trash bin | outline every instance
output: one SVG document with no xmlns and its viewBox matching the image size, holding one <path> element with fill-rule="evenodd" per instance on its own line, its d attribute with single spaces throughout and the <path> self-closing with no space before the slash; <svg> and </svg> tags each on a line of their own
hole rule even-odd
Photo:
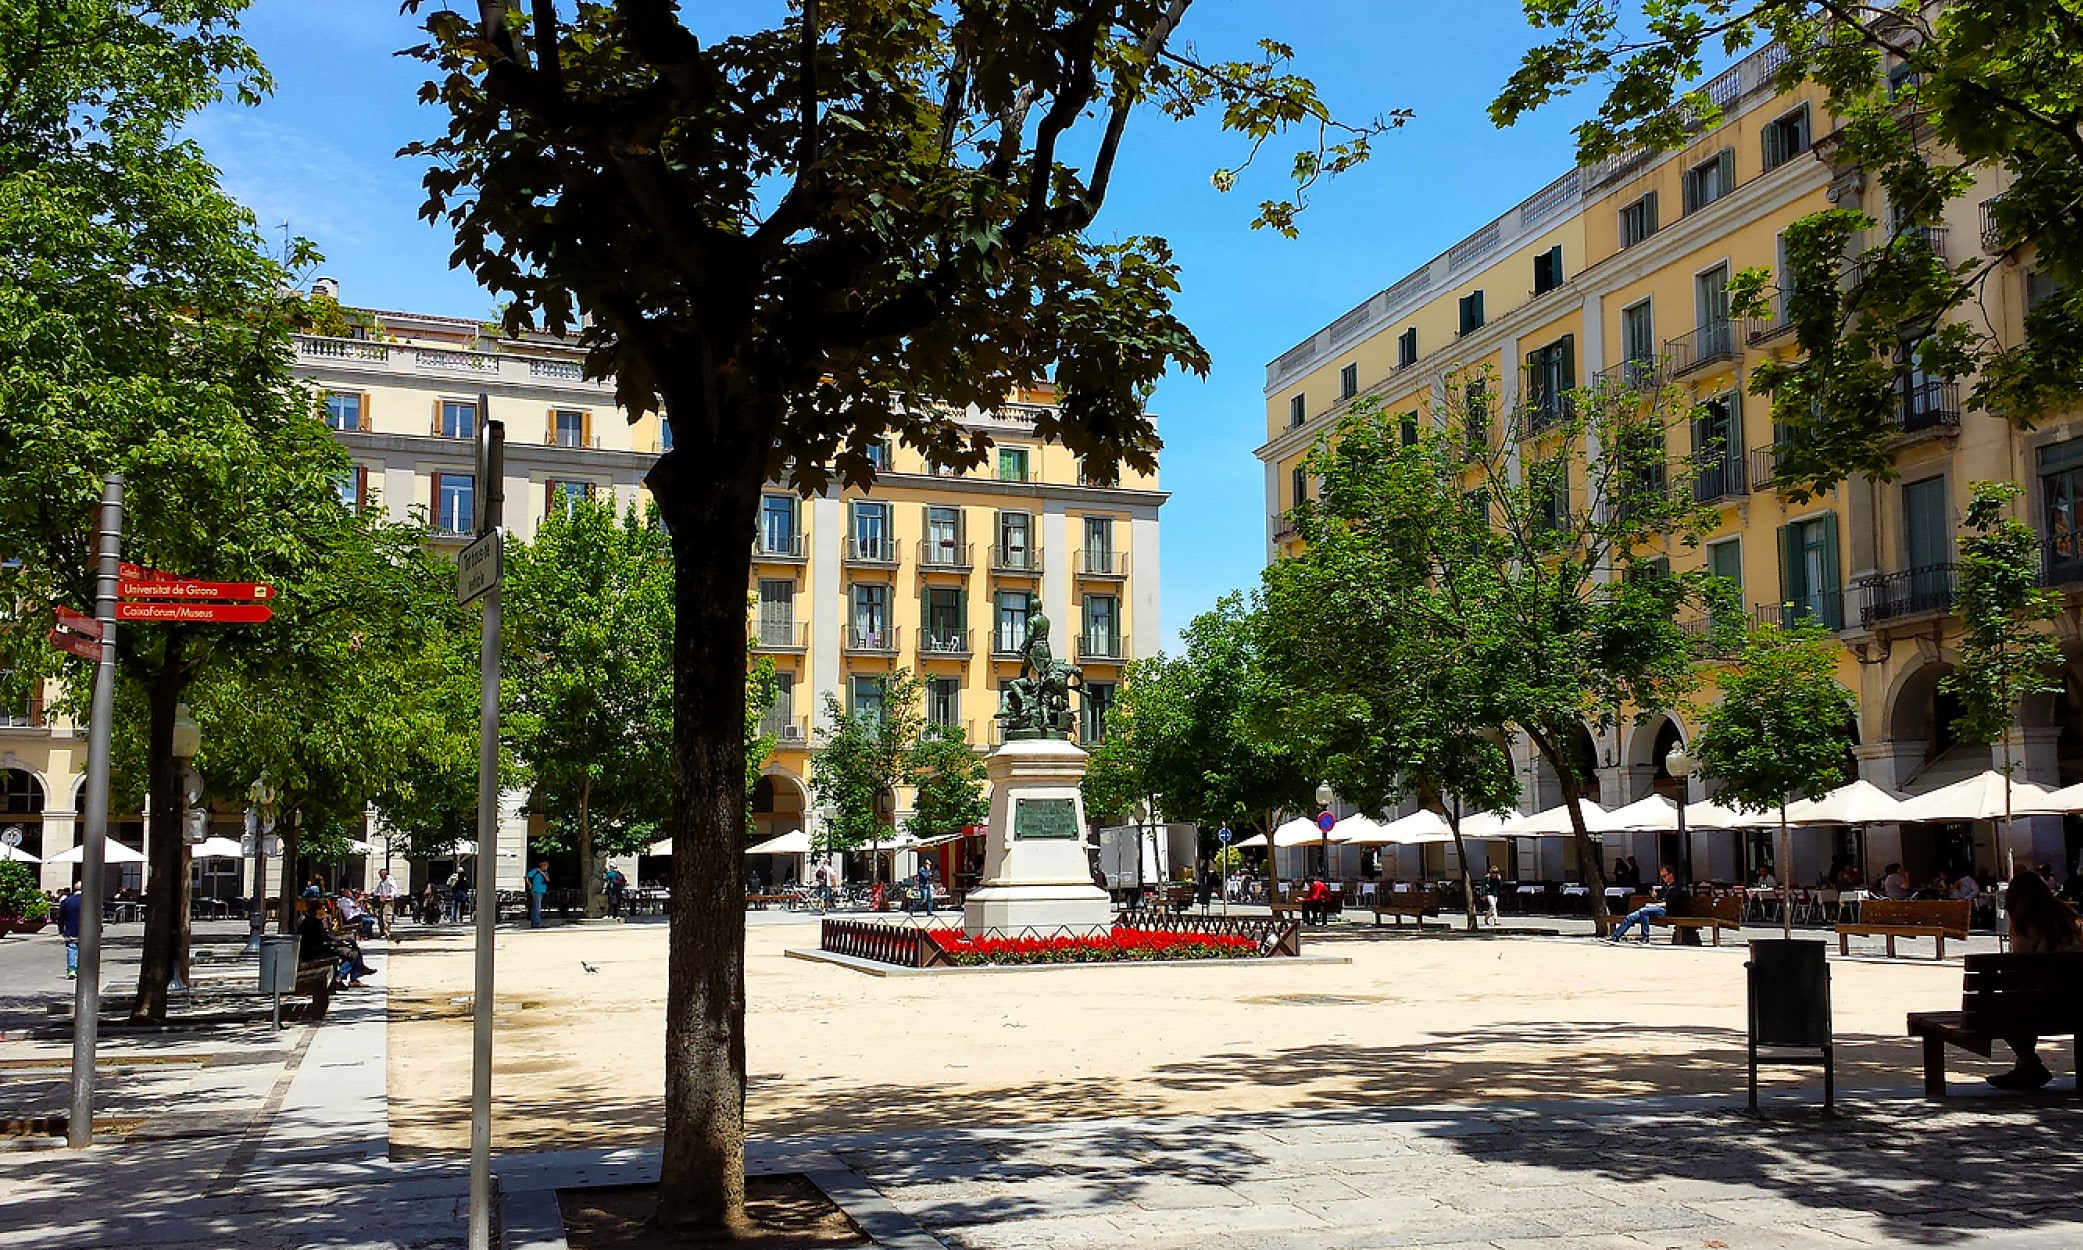
<svg viewBox="0 0 2083 1250">
<path fill-rule="evenodd" d="M 298 937 L 294 935 L 265 935 L 261 937 L 259 960 L 259 990 L 264 993 L 293 993 L 298 969 Z"/>
<path fill-rule="evenodd" d="M 1819 1064 L 1824 1070 L 1825 1109 L 1834 1107 L 1834 1055 L 1827 946 L 1824 942 L 1796 939 L 1752 940 L 1748 963 L 1748 1008 L 1749 1108 L 1757 1109 L 1757 1071 L 1760 1063 Z M 1759 1056 L 1759 1047 L 1819 1051 L 1816 1055 Z"/>
</svg>

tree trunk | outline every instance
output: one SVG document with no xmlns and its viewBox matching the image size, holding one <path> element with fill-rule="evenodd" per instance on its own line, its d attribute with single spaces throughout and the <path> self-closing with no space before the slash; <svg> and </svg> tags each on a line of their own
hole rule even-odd
<svg viewBox="0 0 2083 1250">
<path fill-rule="evenodd" d="M 578 829 L 578 855 L 582 880 L 583 916 L 589 919 L 599 918 L 605 914 L 604 868 L 594 850 L 594 841 L 590 825 L 590 792 L 593 779 L 589 776 L 582 780 L 577 805 Z"/>
<path fill-rule="evenodd" d="M 168 987 L 179 958 L 179 944 L 188 903 L 185 836 L 181 826 L 181 777 L 172 750 L 173 728 L 182 688 L 179 634 L 168 639 L 161 669 L 147 689 L 148 733 L 147 749 L 149 818 L 147 834 L 146 917 L 136 995 L 131 1017 L 135 1021 L 162 1022 L 166 1017 Z"/>
<path fill-rule="evenodd" d="M 1783 937 L 1791 939 L 1791 889 L 1792 861 L 1790 837 L 1786 816 L 1786 805 L 1783 798 L 1779 807 L 1780 826 L 1779 847 L 1780 862 L 1779 883 L 1781 894 L 1783 925 Z"/>
<path fill-rule="evenodd" d="M 1446 812 L 1462 871 L 1466 909 L 1466 928 L 1472 933 L 1478 929 L 1477 901 L 1473 891 L 1473 881 L 1465 844 L 1462 834 L 1457 802 L 1454 810 Z"/>
<path fill-rule="evenodd" d="M 301 851 L 300 810 L 286 799 L 281 809 L 282 817 L 277 827 L 286 831 L 281 834 L 282 850 L 282 863 L 280 871 L 281 914 L 279 920 L 279 932 L 286 934 L 295 932 L 298 922 L 296 907 L 301 894 L 302 883 L 299 879 L 299 866 Z"/>
<path fill-rule="evenodd" d="M 745 600 L 766 442 L 756 437 L 732 451 L 712 427 L 698 452 L 691 436 L 662 461 L 650 480 L 670 528 L 675 553 L 674 754 L 669 968 L 665 1047 L 665 1126 L 657 1220 L 679 1230 L 731 1231 L 743 1227 L 746 1062 L 742 837 L 745 823 Z M 692 436 L 700 423 L 689 413 L 685 433 Z"/>
<path fill-rule="evenodd" d="M 1595 935 L 1602 938 L 1608 935 L 1612 926 L 1612 919 L 1606 903 L 1602 852 L 1593 842 L 1584 821 L 1581 806 L 1584 788 L 1574 772 L 1574 763 L 1561 758 L 1560 753 L 1550 755 L 1544 751 L 1544 755 L 1560 781 L 1578 855 L 1580 866 L 1588 865 L 1586 876 Z"/>
</svg>

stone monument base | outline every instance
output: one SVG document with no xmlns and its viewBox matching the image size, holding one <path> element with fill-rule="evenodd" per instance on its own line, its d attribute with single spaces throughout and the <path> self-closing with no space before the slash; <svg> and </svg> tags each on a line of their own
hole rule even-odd
<svg viewBox="0 0 2083 1250">
<path fill-rule="evenodd" d="M 965 931 L 972 936 L 994 931 L 1108 928 L 1115 916 L 1109 895 L 1092 882 L 1080 788 L 1089 756 L 1076 745 L 1060 738 L 1010 740 L 986 758 L 986 770 L 993 787 L 982 883 L 968 894 L 964 909 Z"/>
</svg>

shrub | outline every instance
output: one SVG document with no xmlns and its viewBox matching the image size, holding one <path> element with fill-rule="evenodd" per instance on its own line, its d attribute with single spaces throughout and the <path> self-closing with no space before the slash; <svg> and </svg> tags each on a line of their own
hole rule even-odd
<svg viewBox="0 0 2083 1250">
<path fill-rule="evenodd" d="M 49 915 L 49 902 L 40 889 L 35 876 L 27 866 L 19 861 L 0 861 L 0 917 L 15 917 L 34 920 L 43 920 Z"/>
<path fill-rule="evenodd" d="M 934 940 L 957 966 L 1048 964 L 1197 959 L 1246 958 L 1257 955 L 1259 944 L 1255 939 L 1242 935 L 1165 932 L 1117 926 L 1110 933 L 1081 936 L 1009 937 L 968 937 L 956 931 L 935 931 Z"/>
</svg>

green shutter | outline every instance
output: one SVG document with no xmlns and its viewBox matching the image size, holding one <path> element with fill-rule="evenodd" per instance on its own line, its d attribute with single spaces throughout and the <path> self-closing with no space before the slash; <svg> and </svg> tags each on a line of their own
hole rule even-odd
<svg viewBox="0 0 2083 1250">
<path fill-rule="evenodd" d="M 1557 244 L 1550 249 L 1550 272 L 1551 280 L 1559 287 L 1564 281 L 1565 277 L 1563 265 L 1563 245 Z"/>
<path fill-rule="evenodd" d="M 1829 628 L 1834 630 L 1843 628 L 1841 586 L 1840 588 L 1837 515 L 1833 512 L 1824 513 L 1821 519 L 1821 557 L 1822 585 L 1814 588 L 1813 592 L 1822 599 L 1819 614 Z"/>
<path fill-rule="evenodd" d="M 1781 624 L 1791 623 L 1791 612 L 1784 606 L 1803 598 L 1799 543 L 1792 526 L 1782 525 L 1776 529 L 1781 575 Z"/>
<path fill-rule="evenodd" d="M 1718 159 L 1718 192 L 1722 195 L 1730 194 L 1736 186 L 1734 153 L 1732 148 L 1725 148 L 1720 153 Z"/>
<path fill-rule="evenodd" d="M 1555 346 L 1560 355 L 1559 377 L 1561 390 L 1565 392 L 1575 389 L 1576 384 L 1574 335 L 1565 335 Z"/>
</svg>

